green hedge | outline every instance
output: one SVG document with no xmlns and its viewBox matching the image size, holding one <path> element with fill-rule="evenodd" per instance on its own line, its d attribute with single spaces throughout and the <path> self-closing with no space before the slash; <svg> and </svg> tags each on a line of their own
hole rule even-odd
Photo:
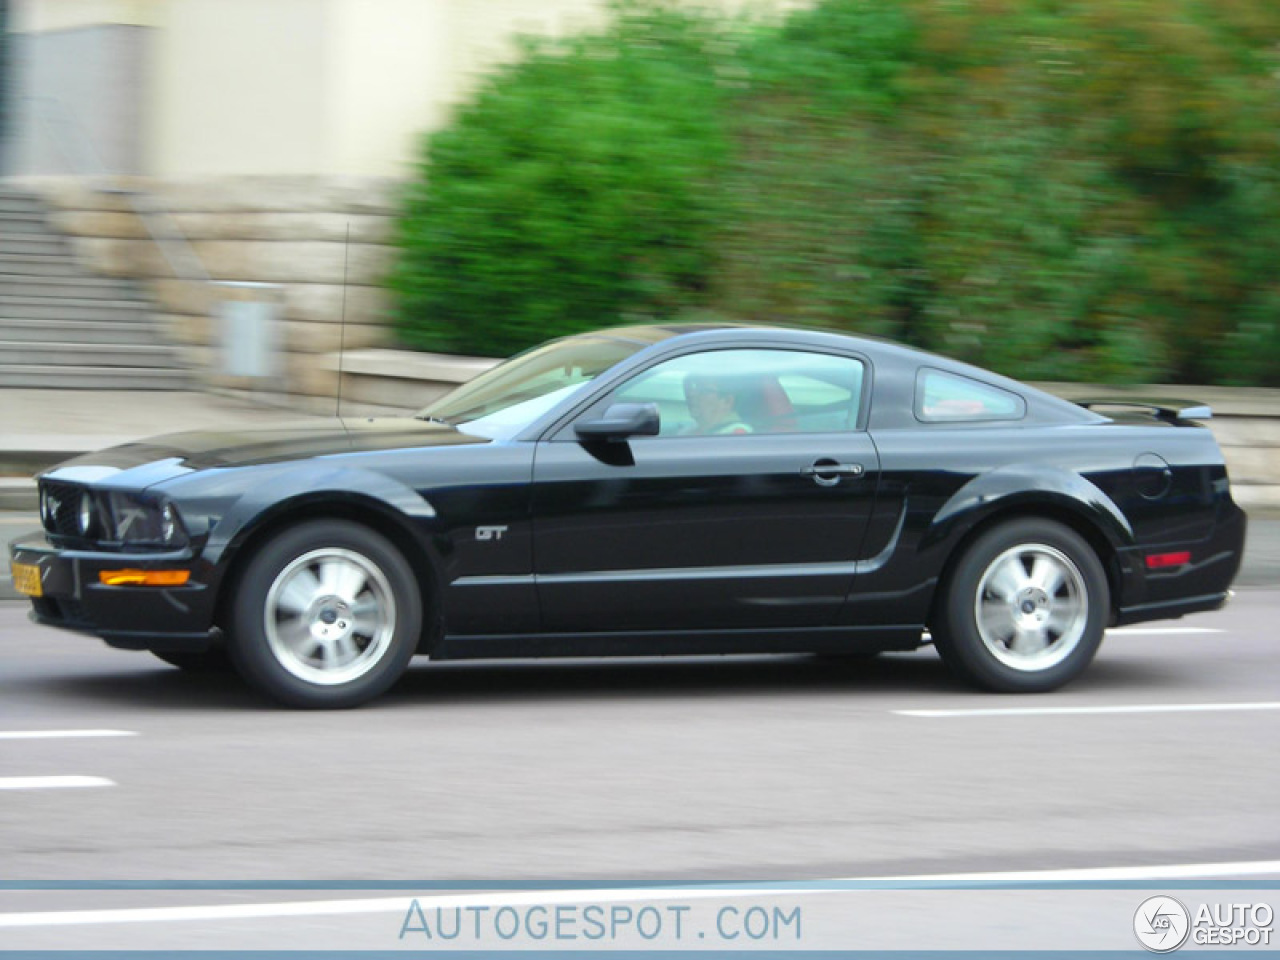
<svg viewBox="0 0 1280 960">
<path fill-rule="evenodd" d="M 684 4 L 620 4 L 608 30 L 568 41 L 529 43 L 520 61 L 494 74 L 448 129 L 428 139 L 401 225 L 402 255 L 393 279 L 404 343 L 426 349 L 501 355 L 555 335 L 628 320 L 704 315 L 810 324 L 891 336 L 1027 378 L 1208 381 L 1280 385 L 1280 5 L 1270 0 L 899 0 L 827 0 L 778 22 L 752 23 L 689 13 Z"/>
<path fill-rule="evenodd" d="M 402 340 L 416 348 L 501 355 L 559 334 L 592 329 L 626 314 L 664 315 L 697 301 L 713 266 L 720 197 L 714 188 L 727 154 L 722 91 L 716 82 L 708 23 L 676 12 L 621 10 L 609 34 L 526 45 L 524 59 L 494 75 L 449 128 L 429 139 L 420 173 L 409 194 L 400 233 L 403 256 L 393 284 L 399 296 Z"/>
</svg>

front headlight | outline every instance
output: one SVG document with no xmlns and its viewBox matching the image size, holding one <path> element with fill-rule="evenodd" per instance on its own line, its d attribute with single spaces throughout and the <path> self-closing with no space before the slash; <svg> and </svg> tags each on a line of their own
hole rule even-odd
<svg viewBox="0 0 1280 960">
<path fill-rule="evenodd" d="M 166 542 L 173 542 L 177 540 L 181 529 L 177 515 L 176 508 L 170 503 L 166 503 L 162 506 L 160 519 L 162 539 Z"/>
<path fill-rule="evenodd" d="M 186 532 L 177 508 L 171 503 L 146 500 L 132 494 L 111 491 L 108 496 L 114 540 L 125 543 L 142 543 L 155 545 L 176 546 L 186 541 Z"/>
<path fill-rule="evenodd" d="M 80 495 L 77 514 L 78 528 L 81 536 L 88 537 L 92 532 L 94 527 L 95 511 L 92 495 L 86 491 Z"/>
</svg>

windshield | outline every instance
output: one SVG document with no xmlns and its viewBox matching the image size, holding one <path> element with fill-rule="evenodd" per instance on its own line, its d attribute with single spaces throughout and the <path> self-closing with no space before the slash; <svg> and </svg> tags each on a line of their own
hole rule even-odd
<svg viewBox="0 0 1280 960">
<path fill-rule="evenodd" d="M 552 342 L 516 356 L 474 379 L 421 411 L 418 417 L 446 422 L 464 432 L 491 439 L 507 439 L 515 435 L 561 401 L 575 393 L 600 374 L 644 347 L 641 343 L 596 337 L 575 337 Z"/>
</svg>

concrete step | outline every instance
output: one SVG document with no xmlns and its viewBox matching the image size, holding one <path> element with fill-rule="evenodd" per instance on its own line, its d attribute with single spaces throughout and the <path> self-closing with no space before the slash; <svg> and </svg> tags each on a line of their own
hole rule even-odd
<svg viewBox="0 0 1280 960">
<path fill-rule="evenodd" d="M 0 340 L 29 343 L 70 342 L 84 343 L 155 344 L 164 341 L 154 322 L 142 319 L 113 321 L 75 320 L 46 320 L 26 318 L 10 319 L 0 318 Z"/>
<path fill-rule="evenodd" d="M 98 299 L 142 301 L 146 298 L 136 282 L 128 280 L 82 276 L 50 277 L 27 277 L 0 274 L 0 296 L 24 298 L 81 299 L 94 300 Z"/>
<path fill-rule="evenodd" d="M 15 252 L 19 256 L 49 256 L 70 255 L 72 250 L 64 237 L 46 237 L 36 233 L 26 234 L 11 233 L 7 236 L 0 235 L 0 256 Z"/>
<path fill-rule="evenodd" d="M 88 367 L 136 367 L 182 369 L 182 365 L 175 350 L 167 345 L 148 344 L 11 341 L 0 339 L 0 355 L 8 365 L 28 365 Z"/>
<path fill-rule="evenodd" d="M 0 511 L 38 511 L 38 495 L 37 484 L 33 478 L 0 476 Z M 7 565 L 0 562 L 0 567 Z M 39 525 L 38 519 L 35 525 Z"/>
<path fill-rule="evenodd" d="M 92 320 L 112 321 L 132 319 L 146 319 L 153 308 L 151 304 L 144 300 L 109 299 L 105 298 L 60 298 L 20 297 L 0 295 L 0 318 L 11 319 Z"/>
<path fill-rule="evenodd" d="M 186 370 L 131 367 L 108 368 L 37 365 L 25 365 L 0 363 L 0 388 L 88 389 L 133 390 L 181 390 L 190 388 L 190 373 Z"/>
<path fill-rule="evenodd" d="M 0 254 L 0 275 L 77 277 L 84 275 L 85 270 L 68 251 L 61 254 L 53 255 L 19 254 Z"/>
<path fill-rule="evenodd" d="M 53 233 L 46 217 L 40 213 L 0 213 L 0 233 L 28 235 L 48 235 Z"/>
<path fill-rule="evenodd" d="M 43 214 L 47 208 L 43 200 L 38 195 L 6 191 L 0 193 L 0 215 L 7 213 L 27 214 L 34 213 Z"/>
<path fill-rule="evenodd" d="M 0 254 L 35 255 L 56 255 L 70 252 L 70 248 L 63 236 L 51 233 L 41 234 L 8 233 L 4 229 L 4 225 L 0 221 Z"/>
</svg>

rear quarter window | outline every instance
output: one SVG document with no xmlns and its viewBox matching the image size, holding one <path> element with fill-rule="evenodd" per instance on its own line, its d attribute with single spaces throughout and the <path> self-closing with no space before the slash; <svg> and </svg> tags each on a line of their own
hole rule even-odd
<svg viewBox="0 0 1280 960">
<path fill-rule="evenodd" d="M 1026 413 L 1026 404 L 1022 397 L 1001 388 L 964 376 L 933 368 L 920 368 L 916 381 L 914 412 L 917 419 L 923 422 L 975 422 L 1020 420 Z"/>
</svg>

